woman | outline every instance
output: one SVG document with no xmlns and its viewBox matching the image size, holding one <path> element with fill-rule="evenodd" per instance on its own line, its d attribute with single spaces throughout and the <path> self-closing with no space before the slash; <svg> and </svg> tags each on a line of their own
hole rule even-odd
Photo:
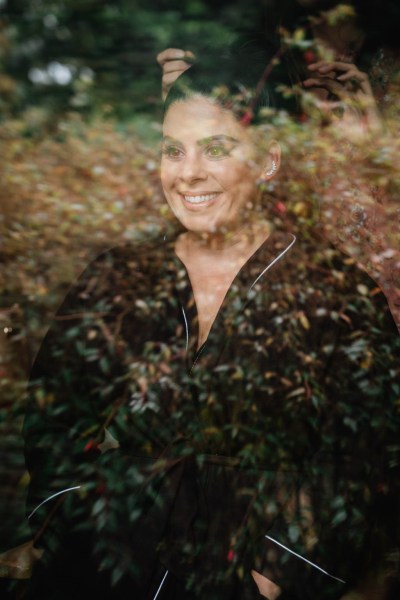
<svg viewBox="0 0 400 600">
<path fill-rule="evenodd" d="M 188 599 L 291 598 L 339 598 L 348 589 L 393 569 L 389 559 L 399 543 L 395 504 L 399 417 L 396 407 L 398 367 L 398 336 L 381 293 L 367 275 L 312 231 L 288 231 L 266 212 L 259 186 L 277 175 L 280 163 L 280 145 L 271 139 L 263 156 L 252 143 L 251 130 L 240 122 L 248 100 L 242 86 L 233 97 L 225 88 L 198 92 L 195 73 L 182 77 L 167 98 L 163 130 L 161 177 L 165 198 L 183 228 L 169 239 L 110 250 L 89 266 L 65 300 L 43 345 L 32 373 L 30 406 L 25 426 L 28 465 L 32 479 L 29 503 L 36 545 L 45 551 L 34 575 L 29 597 L 63 599 L 78 594 L 99 598 Z"/>
<path fill-rule="evenodd" d="M 305 59 L 316 61 L 307 65 L 308 76 L 301 83 L 306 101 L 303 105 L 312 116 L 311 120 L 321 124 L 320 142 L 333 150 L 341 140 L 340 154 L 347 158 L 346 168 L 334 178 L 329 177 L 335 170 L 330 159 L 317 161 L 314 184 L 314 190 L 320 199 L 320 215 L 325 231 L 335 245 L 357 258 L 377 281 L 385 293 L 394 318 L 400 328 L 398 316 L 396 265 L 398 261 L 395 239 L 389 239 L 380 233 L 380 228 L 386 229 L 391 218 L 389 214 L 395 210 L 386 194 L 372 167 L 368 165 L 368 156 L 365 152 L 382 149 L 388 142 L 384 136 L 384 131 L 390 132 L 392 124 L 388 120 L 389 76 L 385 76 L 378 87 L 376 68 L 370 72 L 375 84 L 373 89 L 367 74 L 363 72 L 353 63 L 358 56 L 354 54 L 355 48 L 365 39 L 362 31 L 355 28 L 354 16 L 334 24 L 327 24 L 324 18 L 317 20 L 312 29 L 315 36 L 316 48 L 320 45 L 333 56 L 331 61 L 317 59 L 318 50 L 305 52 Z M 189 68 L 194 58 L 193 52 L 169 47 L 156 57 L 162 69 L 162 91 L 164 96 L 177 77 Z M 383 97 L 382 81 L 386 80 L 386 117 L 381 113 Z M 343 179 L 348 182 L 343 195 Z M 357 157 L 357 148 L 364 151 Z"/>
</svg>

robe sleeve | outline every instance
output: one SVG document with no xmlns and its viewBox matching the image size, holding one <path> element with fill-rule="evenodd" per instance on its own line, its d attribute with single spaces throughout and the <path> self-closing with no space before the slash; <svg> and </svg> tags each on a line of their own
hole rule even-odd
<svg viewBox="0 0 400 600">
<path fill-rule="evenodd" d="M 373 592 L 377 598 L 396 598 L 399 592 L 400 580 L 398 561 L 400 554 L 400 417 L 399 403 L 400 381 L 399 361 L 400 355 L 400 337 L 383 294 L 366 274 L 354 269 L 348 276 L 354 279 L 354 291 L 339 296 L 342 313 L 333 314 L 336 322 L 328 345 L 327 338 L 330 325 L 325 325 L 324 345 L 319 349 L 330 353 L 324 365 L 325 372 L 321 382 L 322 398 L 332 399 L 325 407 L 321 402 L 319 423 L 320 443 L 299 481 L 296 498 L 286 514 L 281 514 L 264 537 L 265 560 L 262 572 L 283 589 L 281 598 L 295 598 L 300 600 L 339 599 L 348 591 Z M 310 325 L 310 336 L 318 337 L 311 310 L 307 315 Z"/>
<path fill-rule="evenodd" d="M 41 593 L 43 581 L 52 577 L 60 595 L 62 586 L 68 578 L 81 586 L 89 575 L 93 541 L 93 530 L 99 525 L 92 520 L 101 507 L 102 470 L 105 463 L 111 461 L 110 452 L 101 453 L 102 443 L 113 452 L 117 444 L 106 433 L 106 428 L 114 407 L 125 393 L 125 378 L 120 358 L 121 349 L 117 333 L 119 309 L 114 308 L 118 290 L 109 286 L 108 276 L 113 270 L 112 256 L 108 252 L 90 265 L 71 288 L 56 315 L 43 341 L 31 372 L 24 429 L 26 463 L 30 476 L 27 504 L 27 512 L 36 547 L 44 549 L 43 559 L 34 573 L 32 585 L 37 594 Z M 46 566 L 46 575 L 41 577 L 39 588 L 35 589 L 35 575 Z M 123 472 L 124 466 L 115 460 L 115 470 Z M 92 577 L 92 591 L 101 578 Z"/>
</svg>

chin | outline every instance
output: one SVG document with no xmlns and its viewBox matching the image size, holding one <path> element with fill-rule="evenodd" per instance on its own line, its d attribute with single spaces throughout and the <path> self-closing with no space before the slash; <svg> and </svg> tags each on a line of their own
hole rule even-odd
<svg viewBox="0 0 400 600">
<path fill-rule="evenodd" d="M 206 233 L 210 234 L 215 233 L 220 229 L 216 224 L 210 223 L 210 221 L 207 217 L 203 217 L 195 219 L 192 217 L 188 217 L 185 215 L 179 215 L 175 214 L 175 216 L 179 222 L 185 229 L 194 233 Z"/>
<path fill-rule="evenodd" d="M 187 221 L 181 221 L 181 224 L 189 231 L 199 234 L 207 234 L 212 235 L 223 234 L 227 233 L 230 229 L 229 227 L 216 224 L 204 223 L 195 223 Z"/>
</svg>

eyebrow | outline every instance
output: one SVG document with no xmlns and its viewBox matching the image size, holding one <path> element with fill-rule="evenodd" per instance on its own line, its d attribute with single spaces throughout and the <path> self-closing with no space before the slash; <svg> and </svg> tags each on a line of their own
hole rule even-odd
<svg viewBox="0 0 400 600">
<path fill-rule="evenodd" d="M 209 136 L 205 138 L 198 140 L 197 143 L 199 146 L 203 146 L 215 141 L 230 142 L 236 144 L 238 144 L 240 141 L 237 139 L 227 135 L 221 134 L 222 135 Z M 169 136 L 164 136 L 162 142 L 172 142 L 180 144 L 179 140 L 177 140 Z"/>
</svg>

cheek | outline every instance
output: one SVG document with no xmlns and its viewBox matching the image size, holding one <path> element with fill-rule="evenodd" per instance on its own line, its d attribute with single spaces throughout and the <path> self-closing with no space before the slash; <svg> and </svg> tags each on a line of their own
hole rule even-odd
<svg viewBox="0 0 400 600">
<path fill-rule="evenodd" d="M 231 184 L 239 188 L 247 190 L 256 188 L 257 174 L 256 169 L 246 162 L 241 162 L 243 163 L 238 164 L 236 169 L 231 173 Z"/>
<path fill-rule="evenodd" d="M 162 160 L 160 165 L 160 169 L 159 173 L 162 187 L 163 187 L 164 191 L 168 190 L 174 182 L 175 178 L 175 168 L 174 170 L 175 165 L 168 162 Z"/>
<path fill-rule="evenodd" d="M 247 169 L 242 161 L 235 159 L 226 160 L 211 162 L 208 166 L 208 174 L 220 183 L 225 188 L 235 188 L 245 180 L 247 176 Z"/>
</svg>

